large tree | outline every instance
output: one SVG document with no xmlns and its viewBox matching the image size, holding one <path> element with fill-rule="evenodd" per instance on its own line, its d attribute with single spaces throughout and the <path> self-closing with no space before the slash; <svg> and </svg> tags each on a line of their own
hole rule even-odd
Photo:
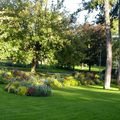
<svg viewBox="0 0 120 120">
<path fill-rule="evenodd" d="M 94 25 L 87 23 L 83 25 L 82 28 L 82 41 L 86 42 L 85 43 L 85 46 L 87 46 L 83 49 L 85 49 L 85 54 L 86 56 L 83 62 L 84 63 L 88 64 L 89 66 L 89 71 L 91 70 L 91 66 L 95 64 L 98 65 L 99 65 L 99 60 L 101 56 L 104 61 L 106 57 L 103 51 L 105 48 L 105 32 L 104 28 L 105 28 L 104 26 L 99 24 L 100 25 Z M 103 54 L 101 55 L 100 56 L 100 51 Z M 103 65 L 103 60 L 102 63 Z"/>
<path fill-rule="evenodd" d="M 62 67 L 71 68 L 75 68 L 73 67 L 82 64 L 80 63 L 85 63 L 89 65 L 89 72 L 91 67 L 91 66 L 95 64 L 99 65 L 100 50 L 103 53 L 102 56 L 103 59 L 105 59 L 104 53 L 106 52 L 102 51 L 105 49 L 105 33 L 104 26 L 100 25 L 94 25 L 87 23 L 83 24 L 85 25 L 74 26 L 74 28 L 70 28 L 70 29 L 66 34 L 68 40 L 67 41 L 63 47 L 63 48 L 59 50 L 55 56 L 58 61 L 58 65 Z"/>
<path fill-rule="evenodd" d="M 118 70 L 118 74 L 117 81 L 119 86 L 120 84 L 120 4 L 120 0 L 119 0 L 118 4 L 119 4 L 118 6 L 119 10 L 119 18 L 118 16 L 119 20 L 118 28 L 119 30 L 119 63 Z"/>
<path fill-rule="evenodd" d="M 104 6 L 105 20 L 106 34 L 106 46 L 107 56 L 106 65 L 105 80 L 104 85 L 104 89 L 110 89 L 111 77 L 112 63 L 112 49 L 111 38 L 111 34 L 110 19 L 110 14 L 109 16 L 110 11 L 109 0 L 104 0 Z"/>
<path fill-rule="evenodd" d="M 73 68 L 77 65 L 81 65 L 80 64 L 83 60 L 85 56 L 84 51 L 84 46 L 85 48 L 84 42 L 81 38 L 81 32 L 80 32 L 81 30 L 80 29 L 82 28 L 78 27 L 70 27 L 69 30 L 67 30 L 65 34 L 66 34 L 66 41 L 64 41 L 64 46 L 60 49 L 57 51 L 56 50 L 55 58 L 56 58 L 58 62 L 57 65 L 60 67 L 71 69 L 75 69 Z"/>
<path fill-rule="evenodd" d="M 113 19 L 110 19 L 110 10 L 112 10 L 117 0 L 92 0 L 88 2 L 84 2 L 86 1 L 84 0 L 83 4 L 86 10 L 88 10 L 90 12 L 92 11 L 93 12 L 96 8 L 99 12 L 96 18 L 97 18 L 96 21 L 97 24 L 104 24 L 105 22 L 106 30 L 106 52 L 107 54 L 106 67 L 105 79 L 104 86 L 105 89 L 110 89 L 111 76 L 112 62 L 112 52 L 111 37 L 111 27 Z"/>
<path fill-rule="evenodd" d="M 59 0 L 57 3 L 58 7 L 57 5 L 52 6 L 51 11 L 49 7 L 48 9 L 48 4 L 47 0 L 43 1 L 37 0 L 33 1 L 29 0 L 12 0 L 8 1 L 3 1 L 3 3 L 1 9 L 1 16 L 6 19 L 2 21 L 0 25 L 2 26 L 1 33 L 2 38 L 1 39 L 7 43 L 9 42 L 7 41 L 14 41 L 14 43 L 18 44 L 18 48 L 16 53 L 23 53 L 23 56 L 19 56 L 19 58 L 22 57 L 27 59 L 21 59 L 30 62 L 32 66 L 31 71 L 35 72 L 38 61 L 41 61 L 45 59 L 53 53 L 54 53 L 55 48 L 59 46 L 61 44 L 62 46 L 62 42 L 64 38 L 64 29 L 66 29 L 65 25 L 63 24 L 66 20 L 65 21 L 66 17 L 65 17 L 63 12 L 59 12 L 60 7 L 61 8 L 63 0 L 60 2 Z M 14 56 L 15 59 L 16 57 L 15 53 L 11 55 Z"/>
</svg>

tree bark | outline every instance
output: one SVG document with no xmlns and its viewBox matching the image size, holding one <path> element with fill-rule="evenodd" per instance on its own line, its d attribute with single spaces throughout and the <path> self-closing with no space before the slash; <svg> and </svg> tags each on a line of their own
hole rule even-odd
<svg viewBox="0 0 120 120">
<path fill-rule="evenodd" d="M 36 63 L 34 58 L 33 57 L 32 63 L 31 72 L 34 73 L 36 72 Z"/>
<path fill-rule="evenodd" d="M 118 71 L 117 82 L 120 87 L 120 0 L 119 1 L 119 18 L 118 16 L 119 20 L 118 28 L 119 32 L 119 60 Z M 119 87 L 119 89 L 120 89 L 120 88 Z"/>
<path fill-rule="evenodd" d="M 91 64 L 89 64 L 89 73 L 91 70 Z"/>
<path fill-rule="evenodd" d="M 106 54 L 107 52 L 106 66 L 105 78 L 104 85 L 104 89 L 110 89 L 111 79 L 112 64 L 112 50 L 111 37 L 111 33 L 110 22 L 109 7 L 109 0 L 104 0 L 104 5 L 105 15 L 105 19 L 106 33 Z"/>
<path fill-rule="evenodd" d="M 36 70 L 38 63 L 37 55 L 33 57 L 32 62 L 31 72 L 34 73 L 36 73 Z"/>
</svg>

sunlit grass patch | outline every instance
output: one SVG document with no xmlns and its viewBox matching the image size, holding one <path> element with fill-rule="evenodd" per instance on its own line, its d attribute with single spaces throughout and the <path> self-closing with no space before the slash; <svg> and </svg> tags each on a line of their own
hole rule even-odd
<svg viewBox="0 0 120 120">
<path fill-rule="evenodd" d="M 110 90 L 104 90 L 103 91 L 102 86 L 91 86 L 71 87 L 66 87 L 62 89 L 54 89 L 53 92 L 52 96 L 48 97 L 33 97 L 19 96 L 14 94 L 10 94 L 4 91 L 3 89 L 4 87 L 0 85 L 0 120 L 27 120 L 25 119 L 34 120 L 40 120 L 38 119 L 45 120 L 74 120 L 72 119 L 79 120 L 119 120 L 120 116 L 119 112 L 120 108 L 120 93 L 117 88 L 113 88 Z"/>
</svg>

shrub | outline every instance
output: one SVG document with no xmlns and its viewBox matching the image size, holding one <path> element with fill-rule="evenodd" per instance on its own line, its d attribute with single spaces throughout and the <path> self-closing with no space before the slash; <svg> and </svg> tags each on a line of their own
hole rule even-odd
<svg viewBox="0 0 120 120">
<path fill-rule="evenodd" d="M 7 83 L 7 80 L 1 76 L 0 77 L 0 84 L 4 84 Z"/>
<path fill-rule="evenodd" d="M 17 92 L 17 88 L 20 86 L 20 83 L 16 81 L 17 82 L 11 83 L 9 83 L 5 88 L 5 90 L 11 93 L 16 93 Z"/>
<path fill-rule="evenodd" d="M 19 88 L 18 86 L 17 93 L 19 95 L 26 95 L 28 91 L 28 88 L 24 86 L 20 86 Z"/>
<path fill-rule="evenodd" d="M 16 93 L 17 91 L 16 87 L 13 85 L 15 84 L 11 84 L 8 88 L 8 92 L 11 93 Z"/>
<path fill-rule="evenodd" d="M 45 85 L 33 85 L 27 82 L 26 83 L 24 82 L 12 82 L 14 83 L 9 83 L 5 88 L 6 91 L 10 93 L 14 93 L 20 95 L 35 96 L 47 96 L 51 95 L 51 88 L 49 86 Z"/>
<path fill-rule="evenodd" d="M 18 88 L 20 86 L 20 82 L 16 81 L 11 84 L 15 86 L 15 88 Z"/>
<path fill-rule="evenodd" d="M 12 72 L 4 72 L 3 74 L 2 72 L 2 77 L 6 79 L 11 79 L 13 77 L 11 73 Z"/>
<path fill-rule="evenodd" d="M 95 79 L 100 79 L 100 75 L 96 74 L 95 75 Z"/>
<path fill-rule="evenodd" d="M 5 71 L 3 73 L 3 70 L 0 76 L 0 84 L 4 84 L 9 83 L 11 78 L 12 78 L 12 76 L 11 72 Z"/>
<path fill-rule="evenodd" d="M 97 86 L 98 85 L 102 84 L 102 81 L 98 79 L 94 80 L 94 82 Z"/>
<path fill-rule="evenodd" d="M 36 89 L 34 87 L 30 87 L 29 89 L 28 87 L 27 95 L 30 96 L 35 96 Z"/>
<path fill-rule="evenodd" d="M 74 75 L 76 79 L 80 81 L 81 85 L 89 85 L 100 84 L 103 82 L 100 80 L 100 76 L 97 74 L 88 72 L 86 73 L 78 73 L 78 72 Z"/>
<path fill-rule="evenodd" d="M 96 74 L 95 73 L 95 77 L 94 80 L 95 84 L 102 84 L 102 81 L 100 79 L 100 75 Z"/>
<path fill-rule="evenodd" d="M 18 77 L 23 80 L 29 80 L 29 75 L 28 75 L 24 72 L 18 70 L 14 70 L 13 69 L 12 74 L 14 77 Z"/>
<path fill-rule="evenodd" d="M 56 79 L 62 78 L 61 77 L 60 73 L 55 73 L 54 76 L 55 80 Z"/>
<path fill-rule="evenodd" d="M 21 81 L 21 86 L 24 86 L 28 88 L 33 87 L 33 83 L 30 81 L 23 81 L 22 83 Z"/>
<path fill-rule="evenodd" d="M 8 90 L 11 85 L 11 83 L 7 84 L 5 87 L 5 91 L 9 91 Z"/>
<path fill-rule="evenodd" d="M 36 96 L 50 96 L 51 94 L 51 88 L 49 86 L 45 85 L 43 85 L 36 87 L 35 97 Z"/>
<path fill-rule="evenodd" d="M 78 86 L 80 84 L 78 80 L 76 80 L 73 76 L 69 76 L 65 78 L 63 82 L 63 85 L 66 86 Z"/>
<path fill-rule="evenodd" d="M 58 79 L 52 79 L 54 80 L 50 81 L 50 87 L 55 88 L 62 88 L 62 83 L 57 80 Z"/>
</svg>

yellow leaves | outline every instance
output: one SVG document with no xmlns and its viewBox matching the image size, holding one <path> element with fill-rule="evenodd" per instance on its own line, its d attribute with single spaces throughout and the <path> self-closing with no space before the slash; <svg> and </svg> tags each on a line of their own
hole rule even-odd
<svg viewBox="0 0 120 120">
<path fill-rule="evenodd" d="M 112 29 L 111 30 L 112 34 L 118 34 L 118 26 L 117 28 L 118 24 L 118 20 L 116 19 L 114 19 L 112 23 Z"/>
<path fill-rule="evenodd" d="M 0 39 L 7 38 L 8 35 L 6 31 L 5 34 L 4 32 L 1 36 L 0 34 Z"/>
<path fill-rule="evenodd" d="M 48 28 L 48 33 L 52 33 L 52 28 Z"/>
<path fill-rule="evenodd" d="M 4 10 L 2 11 L 0 11 L 0 14 L 2 14 L 6 13 Z"/>
<path fill-rule="evenodd" d="M 1 18 L 0 16 L 0 21 L 7 20 L 12 20 L 14 18 L 12 17 L 6 16 L 2 16 Z"/>
<path fill-rule="evenodd" d="M 57 18 L 57 20 L 61 21 L 62 20 L 62 16 L 58 15 Z"/>
<path fill-rule="evenodd" d="M 19 15 L 22 16 L 26 17 L 30 15 L 30 11 L 26 8 L 24 10 L 20 11 Z"/>
</svg>

